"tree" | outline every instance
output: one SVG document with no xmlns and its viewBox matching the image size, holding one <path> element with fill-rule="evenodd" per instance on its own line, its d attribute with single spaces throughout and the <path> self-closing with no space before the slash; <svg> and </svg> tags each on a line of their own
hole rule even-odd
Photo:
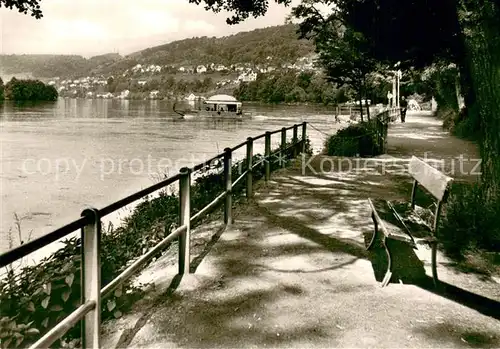
<svg viewBox="0 0 500 349">
<path fill-rule="evenodd" d="M 246 1 L 240 0 L 236 1 L 232 0 L 187 0 L 190 2 L 198 5 L 203 4 L 206 10 L 210 10 L 217 13 L 221 11 L 226 11 L 232 13 L 231 17 L 226 19 L 227 24 L 237 24 L 251 16 L 255 18 L 266 14 L 270 0 L 256 0 Z M 42 11 L 40 6 L 41 0 L 0 0 L 0 8 L 3 6 L 10 9 L 17 9 L 20 13 L 29 14 L 38 19 L 43 17 Z M 277 4 L 289 5 L 292 0 L 274 0 Z"/>
<path fill-rule="evenodd" d="M 19 80 L 12 78 L 5 86 L 5 98 L 10 100 L 21 101 L 53 101 L 57 100 L 58 96 L 57 90 L 53 86 L 49 86 L 38 80 Z"/>
<path fill-rule="evenodd" d="M 0 76 L 0 104 L 4 99 L 4 85 L 3 81 Z"/>
<path fill-rule="evenodd" d="M 460 79 L 467 109 L 477 107 L 481 130 L 482 180 L 490 198 L 500 196 L 500 106 L 500 19 L 500 0 L 443 0 L 439 1 L 417 0 L 410 1 L 388 0 L 303 0 L 302 5 L 294 10 L 294 14 L 306 19 L 301 26 L 305 31 L 318 33 L 330 21 L 334 19 L 340 20 L 354 30 L 363 34 L 372 45 L 372 56 L 383 62 L 401 62 L 402 66 L 426 67 L 438 59 L 456 63 L 460 72 Z M 237 7 L 239 12 L 244 12 L 246 7 L 253 10 L 257 7 L 261 11 L 247 13 L 258 14 L 265 12 L 268 1 L 256 0 L 246 2 L 218 0 L 213 2 L 231 7 Z M 319 3 L 331 6 L 333 15 L 325 19 L 313 5 Z"/>
<path fill-rule="evenodd" d="M 176 82 L 174 77 L 172 76 L 168 76 L 168 78 L 166 80 L 165 84 L 167 88 L 173 88 Z"/>
<path fill-rule="evenodd" d="M 111 75 L 107 80 L 107 91 L 111 93 L 114 93 L 118 84 L 118 80 L 115 80 Z"/>
<path fill-rule="evenodd" d="M 500 0 L 483 0 L 479 1 L 459 0 L 459 9 L 458 14 L 467 51 L 466 60 L 468 65 L 472 87 L 477 103 L 477 108 L 479 112 L 481 133 L 482 180 L 487 190 L 488 198 L 500 197 L 500 83 Z"/>
<path fill-rule="evenodd" d="M 205 77 L 202 82 L 202 89 L 204 92 L 210 89 L 213 85 L 213 81 L 211 77 Z"/>
<path fill-rule="evenodd" d="M 29 13 L 32 16 L 38 19 L 42 18 L 42 12 L 40 6 L 40 0 L 0 0 L 0 8 L 3 6 L 9 9 L 17 9 L 20 13 L 27 14 Z"/>
<path fill-rule="evenodd" d="M 128 90 L 129 84 L 127 81 L 118 81 L 114 90 L 114 92 L 119 93 L 123 91 Z M 109 92 L 111 92 L 110 90 Z"/>
<path fill-rule="evenodd" d="M 373 49 L 373 57 L 380 59 L 383 63 L 401 61 L 403 66 L 423 67 L 439 59 L 454 61 L 459 68 L 461 82 L 467 108 L 477 107 L 482 135 L 481 144 L 483 183 L 488 189 L 489 197 L 500 196 L 500 108 L 500 15 L 500 0 L 443 0 L 439 1 L 417 0 L 410 1 L 392 0 L 304 0 L 294 13 L 298 17 L 305 18 L 302 28 L 309 32 L 316 32 L 331 20 L 336 19 L 341 21 L 355 32 L 362 33 Z M 234 24 L 251 17 L 263 16 L 267 11 L 270 0 L 187 0 L 191 3 L 203 4 L 207 10 L 218 12 L 225 10 L 234 14 L 226 20 L 228 24 Z M 15 8 L 24 13 L 29 13 L 38 19 L 42 16 L 39 4 L 40 0 L 0 0 L 0 4 L 10 9 Z M 314 6 L 315 2 L 331 6 L 333 15 L 325 19 Z M 291 0 L 273 0 L 278 4 L 290 5 Z"/>
<path fill-rule="evenodd" d="M 377 68 L 377 62 L 369 55 L 369 43 L 361 33 L 355 31 L 349 27 L 345 27 L 340 21 L 334 20 L 323 26 L 314 38 L 321 65 L 325 68 L 328 81 L 334 83 L 339 87 L 346 86 L 350 87 L 355 90 L 357 94 L 361 112 L 361 119 L 363 122 L 363 107 L 362 103 L 363 97 L 367 97 L 367 76 Z"/>
</svg>

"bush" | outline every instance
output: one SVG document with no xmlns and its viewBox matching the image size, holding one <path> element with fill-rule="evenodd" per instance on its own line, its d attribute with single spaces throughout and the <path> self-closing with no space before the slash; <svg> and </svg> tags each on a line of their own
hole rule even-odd
<svg viewBox="0 0 500 349">
<path fill-rule="evenodd" d="M 27 346 L 76 309 L 80 304 L 80 287 L 81 245 L 80 238 L 75 237 L 64 241 L 64 247 L 35 265 L 24 266 L 19 270 L 9 267 L 7 275 L 0 282 L 0 348 Z M 147 198 L 137 206 L 132 214 L 125 219 L 122 226 L 115 229 L 111 227 L 103 233 L 101 244 L 101 268 L 102 288 L 110 282 L 135 260 L 167 236 L 178 224 L 179 201 L 176 195 L 163 192 L 157 198 L 151 199 Z M 197 213 L 225 189 L 225 182 L 221 176 L 222 162 L 217 165 L 203 169 L 191 187 L 191 204 L 192 214 Z M 142 290 L 131 285 L 129 280 L 103 301 L 101 312 L 103 320 L 120 316 L 132 306 L 134 302 L 142 296 Z M 80 322 L 66 334 L 64 339 L 56 342 L 55 347 L 73 347 L 79 344 L 80 330 Z M 235 164 L 232 169 L 233 181 L 247 168 L 243 161 Z M 233 198 L 238 199 L 246 188 L 243 181 L 232 189 Z M 254 179 L 260 179 L 264 174 L 263 165 L 254 170 Z M 310 141 L 306 139 L 306 153 L 311 154 Z M 272 169 L 281 167 L 277 158 L 271 165 Z M 255 165 L 262 158 L 258 153 L 253 160 Z M 291 151 L 287 151 L 287 158 L 290 158 Z"/>
<path fill-rule="evenodd" d="M 475 140 L 479 139 L 479 133 L 480 129 L 479 120 L 475 106 L 471 108 L 464 108 L 459 112 L 451 108 L 438 108 L 435 116 L 443 120 L 443 128 L 455 136 L 464 139 Z"/>
<path fill-rule="evenodd" d="M 42 82 L 38 80 L 18 80 L 13 78 L 4 86 L 4 98 L 17 101 L 56 101 L 58 97 L 58 93 L 56 89 L 52 86 L 46 85 Z"/>
<path fill-rule="evenodd" d="M 456 183 L 453 187 L 441 221 L 439 233 L 444 250 L 448 256 L 457 259 L 463 259 L 466 252 L 472 251 L 477 249 L 500 252 L 500 197 L 494 201 L 486 200 L 484 193 L 480 184 L 476 183 L 472 184 Z"/>
<path fill-rule="evenodd" d="M 334 156 L 344 156 L 348 157 L 361 156 L 372 156 L 379 155 L 382 151 L 382 144 L 379 144 L 374 124 L 371 122 L 363 122 L 365 123 L 354 124 L 340 130 L 334 135 L 327 139 L 325 146 L 327 155 Z"/>
<path fill-rule="evenodd" d="M 454 110 L 450 108 L 448 108 L 438 107 L 437 112 L 436 110 L 435 116 L 440 119 L 443 120 L 443 128 L 450 131 L 452 134 L 452 131 L 455 127 L 458 120 L 458 113 Z"/>
</svg>

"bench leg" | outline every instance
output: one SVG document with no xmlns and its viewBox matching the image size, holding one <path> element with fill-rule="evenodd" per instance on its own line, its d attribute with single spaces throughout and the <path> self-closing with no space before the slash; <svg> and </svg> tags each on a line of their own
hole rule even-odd
<svg viewBox="0 0 500 349">
<path fill-rule="evenodd" d="M 385 236 L 383 240 L 383 245 L 386 251 L 387 258 L 388 262 L 387 270 L 383 280 L 382 279 L 381 287 L 384 287 L 388 285 L 392 277 L 392 260 L 391 255 L 387 244 Z"/>
<path fill-rule="evenodd" d="M 375 241 L 378 234 L 378 224 L 375 218 L 375 215 L 373 211 L 372 212 L 371 216 L 374 224 L 374 232 L 371 240 L 369 244 L 366 249 L 367 250 L 369 250 L 373 245 Z"/>
<path fill-rule="evenodd" d="M 432 265 L 432 273 L 434 286 L 436 287 L 438 286 L 438 282 L 437 267 L 437 241 L 434 241 L 431 243 L 432 247 L 431 257 Z"/>
</svg>

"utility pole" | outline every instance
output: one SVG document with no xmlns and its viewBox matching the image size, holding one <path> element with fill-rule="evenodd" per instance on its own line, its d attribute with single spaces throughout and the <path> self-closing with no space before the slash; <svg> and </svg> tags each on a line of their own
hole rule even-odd
<svg viewBox="0 0 500 349">
<path fill-rule="evenodd" d="M 400 80 L 402 76 L 402 74 L 401 70 L 398 70 L 396 74 L 397 74 L 397 106 L 399 109 L 400 105 Z"/>
<path fill-rule="evenodd" d="M 396 75 L 395 73 L 393 77 L 392 95 L 392 103 L 391 107 L 396 107 L 397 105 L 397 86 L 396 88 L 397 83 L 396 78 L 397 80 Z"/>
</svg>

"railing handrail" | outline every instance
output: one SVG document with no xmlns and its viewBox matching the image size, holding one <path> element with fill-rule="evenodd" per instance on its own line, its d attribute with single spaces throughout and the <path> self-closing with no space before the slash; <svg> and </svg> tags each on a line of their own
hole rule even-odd
<svg viewBox="0 0 500 349">
<path fill-rule="evenodd" d="M 191 168 L 183 168 L 175 175 L 106 206 L 100 210 L 92 208 L 84 210 L 81 217 L 58 229 L 0 255 L 0 267 L 3 267 L 80 229 L 82 242 L 82 304 L 37 341 L 31 348 L 48 347 L 63 335 L 80 320 L 85 320 L 82 330 L 82 340 L 85 347 L 98 348 L 100 341 L 100 322 L 101 300 L 112 292 L 172 242 L 175 238 L 179 238 L 179 273 L 189 273 L 190 258 L 189 253 L 190 226 L 209 212 L 225 198 L 225 209 L 224 220 L 227 225 L 231 225 L 232 195 L 233 186 L 247 178 L 247 197 L 252 196 L 252 171 L 264 162 L 265 172 L 265 180 L 268 181 L 270 176 L 270 159 L 272 155 L 270 143 L 272 134 L 281 133 L 281 145 L 278 152 L 285 152 L 292 149 L 292 156 L 297 156 L 299 144 L 305 152 L 307 122 L 252 137 L 232 148 L 226 148 L 224 152 Z M 165 238 L 136 260 L 103 288 L 101 288 L 100 267 L 101 218 L 179 180 L 180 225 Z M 192 217 L 190 213 L 190 201 L 191 173 L 210 165 L 220 158 L 224 159 L 225 190 Z M 233 182 L 232 177 L 232 151 L 247 145 L 247 169 Z M 263 159 L 253 165 L 253 142 L 265 136 L 265 151 Z M 286 131 L 293 129 L 292 145 L 286 146 Z M 302 140 L 298 138 L 298 126 L 302 126 Z"/>
<path fill-rule="evenodd" d="M 84 227 L 89 221 L 87 217 L 81 217 L 49 233 L 14 248 L 4 253 L 0 254 L 0 268 L 8 265 L 26 256 L 31 253 L 44 247 Z M 180 177 L 180 173 L 177 174 L 117 201 L 110 204 L 99 210 L 101 217 L 104 217 L 140 199 L 177 181 Z M 224 153 L 220 153 L 212 158 L 192 167 L 191 170 L 195 172 L 212 163 L 216 160 L 223 158 Z M 230 149 L 235 150 L 244 146 L 248 143 L 248 140 Z M 252 138 L 254 141 L 259 139 L 265 137 L 266 133 Z M 306 122 L 286 128 L 288 130 L 292 129 L 296 126 L 306 123 Z M 270 132 L 270 134 L 280 133 L 282 129 Z"/>
</svg>

